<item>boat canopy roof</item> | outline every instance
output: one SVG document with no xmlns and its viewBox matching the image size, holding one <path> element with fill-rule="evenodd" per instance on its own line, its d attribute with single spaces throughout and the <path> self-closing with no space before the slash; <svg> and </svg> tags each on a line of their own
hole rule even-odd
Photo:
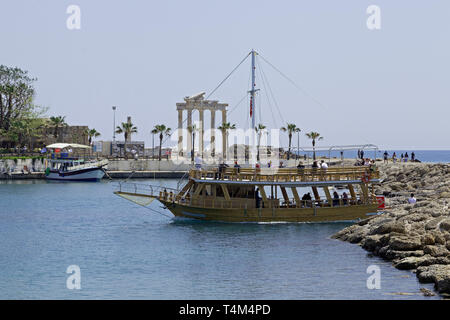
<svg viewBox="0 0 450 320">
<path fill-rule="evenodd" d="M 85 149 L 89 149 L 92 147 L 84 145 L 73 143 L 55 143 L 47 146 L 46 147 L 46 148 L 53 149 L 57 149 L 72 148 Z"/>
</svg>

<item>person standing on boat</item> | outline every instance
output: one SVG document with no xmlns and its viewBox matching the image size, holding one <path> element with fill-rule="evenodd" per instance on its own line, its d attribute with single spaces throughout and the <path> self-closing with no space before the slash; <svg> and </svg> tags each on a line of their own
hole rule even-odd
<svg viewBox="0 0 450 320">
<path fill-rule="evenodd" d="M 333 193 L 333 206 L 338 206 L 339 204 L 339 195 L 335 190 Z"/>
<path fill-rule="evenodd" d="M 312 168 L 315 169 L 319 168 L 319 166 L 317 162 L 318 161 L 314 161 L 312 165 Z"/>
<path fill-rule="evenodd" d="M 238 161 L 235 161 L 234 163 L 234 167 L 237 173 L 240 173 L 240 169 L 241 167 L 238 163 Z"/>
<path fill-rule="evenodd" d="M 323 160 L 321 160 L 321 166 L 320 164 L 321 170 L 322 168 L 325 172 L 328 168 L 328 167 L 327 163 Z"/>
<path fill-rule="evenodd" d="M 259 195 L 259 188 L 256 188 L 255 192 L 256 208 L 260 208 L 260 205 L 261 199 Z"/>
<path fill-rule="evenodd" d="M 224 172 L 227 167 L 229 167 L 224 161 L 223 159 L 219 164 L 218 169 L 218 178 L 221 179 L 222 179 L 223 175 Z"/>
<path fill-rule="evenodd" d="M 348 196 L 346 192 L 343 192 L 342 197 L 343 201 L 343 205 L 347 205 L 348 203 Z"/>
<path fill-rule="evenodd" d="M 202 159 L 197 155 L 199 154 L 197 154 L 194 160 L 196 170 L 201 170 L 202 164 Z"/>
<path fill-rule="evenodd" d="M 362 150 L 358 149 L 357 154 L 357 158 L 360 159 L 361 157 L 361 151 Z"/>
</svg>

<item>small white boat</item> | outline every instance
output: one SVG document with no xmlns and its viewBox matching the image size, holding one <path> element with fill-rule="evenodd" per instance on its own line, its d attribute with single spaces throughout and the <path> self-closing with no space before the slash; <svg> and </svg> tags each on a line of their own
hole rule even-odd
<svg viewBox="0 0 450 320">
<path fill-rule="evenodd" d="M 76 181 L 98 181 L 102 179 L 105 174 L 105 170 L 108 164 L 108 160 L 88 160 L 77 158 L 69 158 L 67 153 L 63 152 L 59 153 L 59 158 L 58 153 L 54 152 L 51 158 L 47 159 L 47 161 L 45 173 L 46 179 L 53 180 Z M 69 150 L 77 148 L 84 149 L 89 149 L 91 147 L 77 144 L 58 143 L 47 146 L 48 149 L 62 150 L 64 149 Z"/>
</svg>

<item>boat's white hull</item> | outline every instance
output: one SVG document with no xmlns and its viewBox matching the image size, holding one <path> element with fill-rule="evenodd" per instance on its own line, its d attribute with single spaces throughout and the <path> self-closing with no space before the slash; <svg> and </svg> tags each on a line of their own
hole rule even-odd
<svg viewBox="0 0 450 320">
<path fill-rule="evenodd" d="M 97 181 L 103 178 L 105 174 L 102 168 L 86 168 L 88 169 L 77 170 L 69 172 L 62 172 L 50 171 L 46 176 L 47 179 L 52 180 L 79 181 Z"/>
</svg>

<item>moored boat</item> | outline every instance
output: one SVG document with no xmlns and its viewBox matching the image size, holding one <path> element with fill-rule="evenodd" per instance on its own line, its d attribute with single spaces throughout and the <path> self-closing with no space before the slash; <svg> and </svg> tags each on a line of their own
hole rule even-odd
<svg viewBox="0 0 450 320">
<path fill-rule="evenodd" d="M 98 181 L 102 179 L 105 174 L 105 170 L 108 164 L 108 160 L 105 159 L 101 160 L 89 160 L 83 157 L 69 157 L 69 152 L 53 152 L 50 158 L 46 160 L 46 166 L 45 175 L 46 179 L 51 180 L 76 181 Z M 45 148 L 61 151 L 61 150 L 84 149 L 91 149 L 87 146 L 78 144 L 57 143 L 48 146 Z"/>
</svg>

